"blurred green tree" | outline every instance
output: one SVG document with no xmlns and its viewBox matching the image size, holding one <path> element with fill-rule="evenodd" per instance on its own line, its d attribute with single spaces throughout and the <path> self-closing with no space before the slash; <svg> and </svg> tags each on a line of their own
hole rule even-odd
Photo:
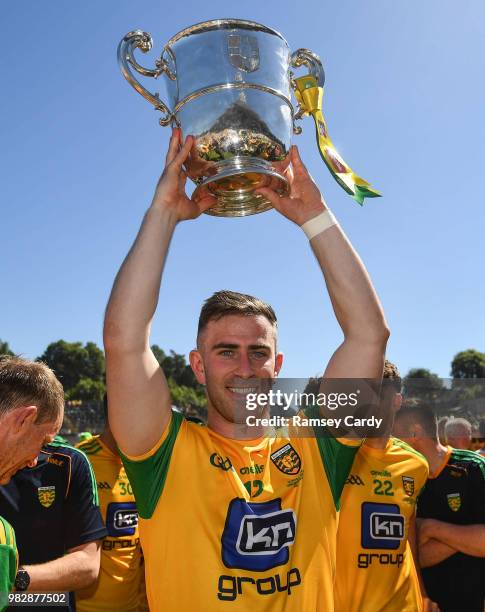
<svg viewBox="0 0 485 612">
<path fill-rule="evenodd" d="M 89 401 L 102 402 L 104 394 L 106 390 L 105 385 L 103 381 L 95 380 L 88 378 L 81 378 L 74 387 L 65 392 L 66 400 L 74 400 Z"/>
<path fill-rule="evenodd" d="M 9 344 L 9 343 L 0 339 L 0 355 L 5 355 L 14 356 L 14 352 L 10 349 Z"/>
<path fill-rule="evenodd" d="M 71 390 L 74 389 L 81 379 L 88 379 L 99 382 L 104 383 L 105 366 L 104 353 L 95 343 L 89 342 L 84 346 L 79 342 L 67 342 L 61 339 L 48 345 L 45 352 L 37 359 L 46 363 L 55 373 L 63 385 L 66 395 L 70 395 Z"/>
<path fill-rule="evenodd" d="M 474 349 L 467 349 L 456 354 L 453 359 L 451 365 L 451 376 L 455 379 L 467 379 L 474 378 L 485 379 L 485 354 Z"/>
</svg>

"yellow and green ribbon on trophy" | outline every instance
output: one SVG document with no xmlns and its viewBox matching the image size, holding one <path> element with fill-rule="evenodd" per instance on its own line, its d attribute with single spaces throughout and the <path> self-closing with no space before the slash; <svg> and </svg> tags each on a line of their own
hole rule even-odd
<svg viewBox="0 0 485 612">
<path fill-rule="evenodd" d="M 311 114 L 315 122 L 317 142 L 321 156 L 334 178 L 344 190 L 348 193 L 361 205 L 366 197 L 381 197 L 380 193 L 372 187 L 367 181 L 355 174 L 345 161 L 340 156 L 328 135 L 327 126 L 322 113 L 322 109 L 324 88 L 319 86 L 316 77 L 312 75 L 295 78 L 295 96 L 300 105 L 301 115 Z"/>
</svg>

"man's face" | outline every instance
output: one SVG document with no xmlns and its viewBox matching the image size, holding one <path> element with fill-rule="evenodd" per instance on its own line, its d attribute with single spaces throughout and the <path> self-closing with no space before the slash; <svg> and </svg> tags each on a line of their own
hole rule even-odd
<svg viewBox="0 0 485 612">
<path fill-rule="evenodd" d="M 380 402 L 378 406 L 378 417 L 383 419 L 383 423 L 380 429 L 382 436 L 387 436 L 391 435 L 391 430 L 393 430 L 395 417 L 402 403 L 402 395 L 392 388 L 388 387 L 383 389 L 381 392 Z"/>
<path fill-rule="evenodd" d="M 248 413 L 244 410 L 246 394 L 263 392 L 259 379 L 272 379 L 276 377 L 281 367 L 283 357 L 281 353 L 276 353 L 276 329 L 263 315 L 251 316 L 229 315 L 209 322 L 199 338 L 199 350 L 191 352 L 191 364 L 199 382 L 206 385 L 209 408 L 215 410 L 229 422 L 243 423 Z"/>
<path fill-rule="evenodd" d="M 471 431 L 463 430 L 462 434 L 457 436 L 447 436 L 447 444 L 454 448 L 458 449 L 467 450 L 471 448 L 471 444 L 472 438 Z"/>
<path fill-rule="evenodd" d="M 1 450 L 0 463 L 0 485 L 5 485 L 17 471 L 25 467 L 32 467 L 36 465 L 38 456 L 42 447 L 52 441 L 62 425 L 62 414 L 56 421 L 39 424 L 35 424 L 35 422 L 25 421 L 19 424 L 16 420 L 12 419 L 11 425 L 7 430 L 4 440 L 5 444 Z"/>
<path fill-rule="evenodd" d="M 405 416 L 400 416 L 398 412 L 395 418 L 392 432 L 395 437 L 400 439 L 414 447 L 417 440 L 412 421 L 410 420 L 409 415 Z"/>
</svg>

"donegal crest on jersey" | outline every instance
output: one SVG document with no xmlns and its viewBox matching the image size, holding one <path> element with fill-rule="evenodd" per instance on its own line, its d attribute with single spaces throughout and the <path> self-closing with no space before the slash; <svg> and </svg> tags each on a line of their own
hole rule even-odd
<svg viewBox="0 0 485 612">
<path fill-rule="evenodd" d="M 453 494 L 448 494 L 447 497 L 448 505 L 453 512 L 458 512 L 461 506 L 461 498 L 459 493 L 451 493 Z"/>
<path fill-rule="evenodd" d="M 415 485 L 414 478 L 412 477 L 406 476 L 402 476 L 402 482 L 404 491 L 406 495 L 410 497 L 413 496 L 415 489 Z"/>
<path fill-rule="evenodd" d="M 298 454 L 290 443 L 289 443 L 284 446 L 272 454 L 271 455 L 271 460 L 280 471 L 288 475 L 294 475 L 298 474 L 301 468 L 301 460 Z"/>
<path fill-rule="evenodd" d="M 52 505 L 55 499 L 56 494 L 55 490 L 55 486 L 45 486 L 43 487 L 38 487 L 37 493 L 39 501 L 43 507 L 48 508 Z"/>
</svg>

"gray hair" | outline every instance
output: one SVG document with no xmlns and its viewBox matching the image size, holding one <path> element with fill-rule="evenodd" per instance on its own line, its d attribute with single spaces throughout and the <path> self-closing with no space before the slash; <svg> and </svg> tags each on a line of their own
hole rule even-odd
<svg viewBox="0 0 485 612">
<path fill-rule="evenodd" d="M 463 418 L 450 418 L 445 425 L 445 434 L 446 438 L 454 438 L 471 435 L 472 429 L 471 423 L 467 419 Z"/>
</svg>

